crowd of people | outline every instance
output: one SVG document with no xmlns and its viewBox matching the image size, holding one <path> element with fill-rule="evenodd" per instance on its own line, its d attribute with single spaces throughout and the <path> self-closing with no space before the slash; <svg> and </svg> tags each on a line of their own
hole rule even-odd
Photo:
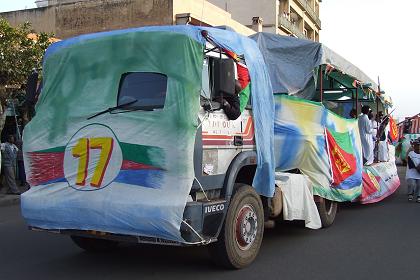
<svg viewBox="0 0 420 280">
<path fill-rule="evenodd" d="M 8 135 L 5 142 L 0 144 L 1 154 L 1 188 L 4 193 L 8 194 L 19 195 L 21 194 L 20 190 L 17 185 L 16 180 L 17 178 L 21 186 L 27 187 L 23 162 L 23 157 L 21 141 L 16 144 L 14 135 Z"/>
<path fill-rule="evenodd" d="M 369 106 L 366 105 L 362 107 L 362 112 L 358 119 L 359 129 L 362 143 L 363 161 L 364 165 L 370 165 L 374 162 L 382 162 L 389 161 L 388 140 L 388 122 L 389 120 L 387 116 L 384 116 L 382 112 L 378 112 L 374 118 L 374 116 Z M 420 204 L 420 138 L 417 139 L 411 142 L 411 147 L 407 152 L 406 163 L 407 161 L 406 178 L 408 189 L 408 200 L 411 201 L 415 199 Z M 356 114 L 356 110 L 355 109 L 350 112 L 350 117 L 355 118 Z"/>
<path fill-rule="evenodd" d="M 388 116 L 384 116 L 383 112 L 378 112 L 375 117 L 369 106 L 365 105 L 361 109 L 362 113 L 358 118 L 359 130 L 362 144 L 363 160 L 364 165 L 370 165 L 374 162 L 385 162 L 389 160 L 388 141 L 388 134 L 389 130 L 388 126 L 389 118 Z M 350 112 L 351 117 L 355 117 L 355 109 Z"/>
</svg>

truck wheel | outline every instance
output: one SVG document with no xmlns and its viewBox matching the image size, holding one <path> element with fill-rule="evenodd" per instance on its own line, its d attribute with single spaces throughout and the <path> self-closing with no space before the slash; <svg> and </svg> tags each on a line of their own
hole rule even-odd
<svg viewBox="0 0 420 280">
<path fill-rule="evenodd" d="M 337 202 L 333 201 L 320 197 L 318 202 L 316 203 L 321 220 L 322 226 L 324 228 L 331 226 L 334 222 L 337 211 L 338 206 Z"/>
<path fill-rule="evenodd" d="M 102 252 L 109 251 L 114 249 L 118 246 L 118 242 L 116 241 L 101 239 L 84 237 L 78 236 L 72 236 L 74 235 L 70 236 L 73 242 L 79 247 L 89 252 Z"/>
<path fill-rule="evenodd" d="M 243 184 L 235 184 L 235 192 L 230 202 L 229 208 L 221 231 L 217 242 L 209 245 L 209 251 L 213 261 L 220 265 L 229 268 L 239 269 L 245 267 L 254 261 L 259 251 L 262 242 L 264 227 L 264 215 L 262 203 L 260 197 L 251 186 Z"/>
</svg>

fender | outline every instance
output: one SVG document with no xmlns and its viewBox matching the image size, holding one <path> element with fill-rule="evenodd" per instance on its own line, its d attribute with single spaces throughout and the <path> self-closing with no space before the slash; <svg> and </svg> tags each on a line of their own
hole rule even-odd
<svg viewBox="0 0 420 280">
<path fill-rule="evenodd" d="M 225 200 L 229 202 L 231 198 L 233 192 L 233 188 L 239 171 L 242 167 L 252 165 L 256 165 L 257 161 L 257 155 L 255 151 L 246 151 L 238 154 L 232 161 L 227 171 L 222 192 L 222 196 Z"/>
</svg>

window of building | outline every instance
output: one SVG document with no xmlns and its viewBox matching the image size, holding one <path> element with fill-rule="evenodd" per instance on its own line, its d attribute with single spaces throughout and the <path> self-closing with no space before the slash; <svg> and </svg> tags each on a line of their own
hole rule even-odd
<svg viewBox="0 0 420 280">
<path fill-rule="evenodd" d="M 167 76 L 161 73 L 143 72 L 129 72 L 122 75 L 120 80 L 118 96 L 118 106 L 125 104 L 130 104 L 124 107 L 124 109 L 143 110 L 147 110 L 162 109 L 164 106 L 167 90 Z"/>
</svg>

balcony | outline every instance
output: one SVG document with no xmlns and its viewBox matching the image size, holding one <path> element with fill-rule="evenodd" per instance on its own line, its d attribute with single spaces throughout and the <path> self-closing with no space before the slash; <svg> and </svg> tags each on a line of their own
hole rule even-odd
<svg viewBox="0 0 420 280">
<path fill-rule="evenodd" d="M 306 0 L 296 0 L 306 12 L 312 20 L 316 23 L 319 28 L 320 30 L 321 28 L 321 22 L 319 18 L 316 14 L 312 7 L 310 6 Z"/>
<path fill-rule="evenodd" d="M 281 15 L 279 17 L 279 24 L 283 26 L 284 28 L 288 30 L 295 35 L 300 38 L 305 38 L 306 40 L 306 37 L 303 32 L 299 30 L 299 29 L 296 25 L 291 22 L 286 18 Z"/>
</svg>

